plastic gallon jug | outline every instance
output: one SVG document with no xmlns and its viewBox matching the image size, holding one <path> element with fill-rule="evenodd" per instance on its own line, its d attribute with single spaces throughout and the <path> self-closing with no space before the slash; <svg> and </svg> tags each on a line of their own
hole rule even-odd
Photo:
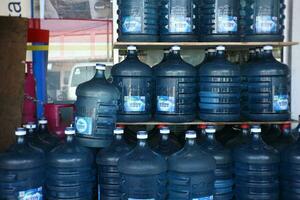
<svg viewBox="0 0 300 200">
<path fill-rule="evenodd" d="M 195 131 L 186 131 L 186 143 L 184 147 L 178 152 L 169 157 L 168 162 L 168 198 L 166 199 L 173 200 L 181 199 L 192 200 L 196 199 L 203 200 L 213 200 L 214 183 L 215 177 L 214 172 L 216 168 L 216 163 L 213 157 L 201 150 L 200 146 L 196 143 L 196 136 L 197 136 Z"/>
<path fill-rule="evenodd" d="M 198 33 L 199 31 L 201 41 L 219 42 L 223 41 L 224 42 L 232 42 L 240 40 L 239 29 L 239 0 L 201 0 L 201 6 L 199 15 L 200 21 L 198 28 Z"/>
<path fill-rule="evenodd" d="M 198 5 L 197 0 L 162 0 L 160 7 L 160 41 L 167 42 L 179 42 L 196 41 L 198 40 L 196 32 L 197 16 Z"/>
<path fill-rule="evenodd" d="M 120 104 L 117 116 L 117 120 L 123 122 L 140 122 L 147 121 L 151 119 L 152 100 L 152 71 L 150 67 L 139 60 L 137 56 L 137 50 L 135 46 L 130 46 L 126 49 L 128 50 L 126 59 L 120 63 L 113 66 L 111 73 L 113 77 L 113 84 L 118 88 L 121 93 Z"/>
<path fill-rule="evenodd" d="M 226 149 L 218 142 L 216 140 L 215 136 L 216 130 L 214 126 L 208 126 L 205 131 L 206 131 L 207 137 L 206 141 L 202 144 L 202 149 L 209 154 L 213 156 L 216 162 L 215 178 L 214 189 L 214 200 L 231 200 L 233 197 L 233 181 L 232 160 L 231 151 L 227 149 Z"/>
<path fill-rule="evenodd" d="M 300 140 L 298 139 L 296 143 L 292 145 L 287 147 L 281 154 L 281 167 L 280 165 L 281 177 L 280 181 L 281 183 L 281 199 L 295 200 L 300 199 L 300 185 L 299 181 L 300 175 L 299 170 L 300 172 Z M 299 128 L 297 132 L 300 132 Z"/>
<path fill-rule="evenodd" d="M 197 79 L 196 68 L 189 64 L 183 61 L 180 55 L 180 47 L 177 46 L 173 46 L 167 60 L 158 66 L 154 69 L 155 83 L 156 104 L 156 108 L 155 119 L 159 121 L 168 122 L 184 122 L 193 121 L 195 118 L 196 103 L 197 95 L 197 85 L 196 83 Z"/>
<path fill-rule="evenodd" d="M 37 132 L 33 132 L 33 130 L 30 131 L 27 137 L 28 137 L 28 144 L 33 147 L 40 149 L 41 149 L 46 153 L 53 149 L 55 147 L 60 143 L 60 139 L 55 135 L 50 133 L 48 129 L 48 121 L 45 119 L 43 118 L 39 120 L 38 123 L 39 124 Z"/>
<path fill-rule="evenodd" d="M 157 0 L 117 0 L 118 6 L 118 25 L 119 27 L 118 32 L 119 36 L 118 41 L 129 42 L 151 42 L 158 41 L 159 23 L 159 13 L 158 15 L 159 4 Z"/>
<path fill-rule="evenodd" d="M 65 143 L 58 146 L 48 153 L 47 157 L 46 186 L 46 191 L 47 199 L 52 200 L 61 200 L 65 199 L 72 200 L 93 200 L 93 194 L 94 184 L 96 177 L 94 167 L 94 157 L 92 151 L 85 147 L 80 146 L 78 142 L 76 142 L 75 135 L 75 128 L 69 127 L 65 129 L 66 140 L 65 138 Z"/>
<path fill-rule="evenodd" d="M 251 128 L 252 138 L 252 143 L 244 145 L 234 150 L 235 172 L 236 196 L 237 199 L 250 200 L 257 199 L 255 200 L 275 199 L 279 199 L 279 173 L 278 175 L 279 167 L 280 157 L 278 152 L 271 147 L 266 145 L 263 141 L 261 137 L 261 128 L 258 126 L 254 126 Z"/>
<path fill-rule="evenodd" d="M 16 144 L 12 145 L 9 150 L 3 153 L 0 153 L 0 199 L 7 200 L 23 200 L 32 199 L 41 200 L 45 199 L 44 192 L 44 182 L 45 160 L 45 155 L 40 151 L 28 145 L 25 138 L 26 130 L 22 128 L 18 128 L 15 133 L 17 139 Z"/>
<path fill-rule="evenodd" d="M 120 157 L 124 155 L 130 151 L 130 146 L 126 143 L 123 135 L 124 133 L 124 128 L 116 128 L 114 131 L 114 137 L 113 141 L 110 146 L 100 151 L 97 156 L 98 174 L 98 189 L 100 193 L 100 199 L 111 200 L 120 200 L 121 196 L 120 184 L 121 180 L 119 171 L 117 167 L 118 161 Z"/>
<path fill-rule="evenodd" d="M 26 62 L 26 71 L 24 83 L 24 99 L 22 115 L 22 120 L 23 124 L 36 121 L 36 101 L 35 103 L 36 95 L 36 83 L 33 72 L 33 67 L 32 62 Z"/>
<path fill-rule="evenodd" d="M 96 74 L 90 81 L 80 84 L 76 90 L 77 100 L 75 103 L 76 111 L 75 125 L 76 127 L 78 140 L 83 146 L 103 148 L 104 147 L 109 146 L 113 138 L 113 129 L 114 131 L 117 116 L 118 104 L 120 97 L 120 93 L 118 89 L 107 81 L 104 74 L 105 70 L 105 66 L 101 64 L 96 64 Z"/>
<path fill-rule="evenodd" d="M 277 139 L 270 144 L 270 145 L 280 152 L 282 151 L 289 146 L 290 146 L 297 141 L 294 135 L 292 134 L 291 129 L 291 125 L 290 123 L 286 123 L 281 126 L 281 132 L 280 136 L 276 138 Z"/>
<path fill-rule="evenodd" d="M 167 157 L 180 150 L 181 146 L 179 142 L 173 138 L 170 137 L 171 132 L 169 128 L 167 127 L 161 127 L 159 131 L 160 135 L 160 138 L 158 144 L 153 147 L 152 149 L 157 153 L 167 158 Z"/>
<path fill-rule="evenodd" d="M 253 42 L 283 41 L 284 37 L 283 35 L 284 27 L 284 18 L 285 20 L 284 11 L 285 7 L 284 0 L 241 0 L 241 26 L 242 36 L 244 41 Z"/>
<path fill-rule="evenodd" d="M 204 64 L 199 68 L 199 115 L 200 119 L 206 121 L 236 121 L 240 120 L 240 92 L 241 88 L 240 71 L 239 66 L 233 64 L 226 60 L 225 53 L 225 47 L 219 46 L 217 48 L 217 52 L 215 58 L 211 61 Z"/>
<path fill-rule="evenodd" d="M 230 149 L 238 148 L 238 147 L 242 145 L 247 144 L 251 141 L 250 132 L 250 126 L 247 124 L 242 124 L 240 128 L 241 128 L 240 133 L 235 137 L 231 139 L 226 143 L 226 147 Z"/>
<path fill-rule="evenodd" d="M 273 47 L 269 46 L 265 46 L 264 51 L 262 57 L 259 62 L 252 65 L 246 68 L 242 74 L 246 74 L 246 82 L 243 84 L 247 84 L 246 103 L 247 101 L 247 110 L 243 112 L 249 120 L 256 121 L 284 121 L 290 119 L 290 72 L 288 66 L 285 65 L 279 62 L 273 57 L 272 53 Z"/>
<path fill-rule="evenodd" d="M 147 143 L 147 139 L 148 135 L 146 131 L 139 131 L 137 134 L 137 140 L 138 138 L 137 146 L 131 151 L 120 158 L 118 164 L 118 168 L 121 174 L 121 200 L 165 200 L 166 196 L 166 176 L 167 166 L 166 162 L 164 158 L 158 154 L 154 153 L 150 148 Z"/>
</svg>

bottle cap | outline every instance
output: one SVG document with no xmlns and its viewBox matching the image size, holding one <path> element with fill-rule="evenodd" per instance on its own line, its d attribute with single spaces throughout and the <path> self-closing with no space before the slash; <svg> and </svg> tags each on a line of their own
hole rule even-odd
<svg viewBox="0 0 300 200">
<path fill-rule="evenodd" d="M 265 51 L 272 51 L 273 49 L 273 47 L 268 45 L 269 46 L 264 46 L 263 49 Z"/>
<path fill-rule="evenodd" d="M 119 135 L 124 134 L 124 129 L 119 127 L 115 128 L 117 129 L 114 129 L 113 133 L 116 135 Z"/>
<path fill-rule="evenodd" d="M 17 128 L 15 132 L 15 135 L 18 136 L 22 136 L 26 135 L 26 130 L 23 128 Z"/>
<path fill-rule="evenodd" d="M 135 46 L 128 46 L 127 49 L 127 51 L 137 51 L 137 47 Z"/>
<path fill-rule="evenodd" d="M 167 127 L 161 127 L 160 130 L 160 134 L 167 134 L 165 135 L 170 134 L 170 129 Z"/>
<path fill-rule="evenodd" d="M 181 49 L 181 47 L 179 46 L 172 46 L 171 49 L 173 51 L 180 51 Z"/>
<path fill-rule="evenodd" d="M 27 129 L 36 129 L 36 124 L 34 123 L 28 123 L 23 126 Z"/>
<path fill-rule="evenodd" d="M 147 131 L 138 131 L 137 134 L 137 139 L 144 140 L 148 138 L 148 134 Z"/>
<path fill-rule="evenodd" d="M 251 127 L 251 132 L 254 133 L 261 133 L 261 127 L 257 125 L 255 125 Z"/>
<path fill-rule="evenodd" d="M 98 63 L 96 65 L 96 70 L 100 70 L 105 71 L 106 65 Z"/>
<path fill-rule="evenodd" d="M 207 127 L 207 125 L 205 124 L 199 124 L 197 127 L 197 128 L 202 129 L 206 129 Z"/>
<path fill-rule="evenodd" d="M 225 46 L 217 46 L 216 49 L 218 51 L 225 51 L 226 47 L 225 49 Z"/>
<path fill-rule="evenodd" d="M 243 129 L 249 129 L 250 128 L 249 124 L 242 124 L 241 127 Z"/>
<path fill-rule="evenodd" d="M 195 131 L 193 130 L 188 130 L 187 132 L 186 130 L 185 137 L 187 139 L 196 139 L 197 135 Z"/>
<path fill-rule="evenodd" d="M 65 135 L 74 135 L 75 133 L 75 128 L 73 127 L 67 127 L 65 130 Z"/>
<path fill-rule="evenodd" d="M 45 118 L 41 119 L 37 122 L 40 124 L 43 124 L 44 125 L 48 123 L 47 119 L 43 119 Z"/>
<path fill-rule="evenodd" d="M 206 133 L 215 133 L 216 131 L 216 129 L 214 127 L 210 126 L 208 126 L 205 130 Z"/>
<path fill-rule="evenodd" d="M 253 53 L 251 54 L 256 53 L 256 49 L 251 49 L 250 48 L 249 53 Z"/>
<path fill-rule="evenodd" d="M 215 53 L 216 51 L 216 49 L 210 48 L 206 50 L 208 51 L 206 52 L 211 53 Z"/>
<path fill-rule="evenodd" d="M 291 126 L 291 124 L 289 123 L 284 123 L 282 126 L 282 128 L 290 128 Z"/>
</svg>

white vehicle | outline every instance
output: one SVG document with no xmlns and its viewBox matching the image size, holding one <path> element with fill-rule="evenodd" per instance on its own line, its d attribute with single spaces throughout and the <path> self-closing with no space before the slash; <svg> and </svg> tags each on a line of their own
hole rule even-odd
<svg viewBox="0 0 300 200">
<path fill-rule="evenodd" d="M 78 85 L 91 79 L 95 74 L 95 69 L 96 63 L 90 62 L 92 63 L 79 63 L 73 66 L 69 78 L 67 90 L 67 99 L 71 101 L 76 101 L 76 89 Z M 108 67 L 110 67 L 114 64 L 110 63 L 100 62 L 98 63 L 104 64 Z"/>
</svg>

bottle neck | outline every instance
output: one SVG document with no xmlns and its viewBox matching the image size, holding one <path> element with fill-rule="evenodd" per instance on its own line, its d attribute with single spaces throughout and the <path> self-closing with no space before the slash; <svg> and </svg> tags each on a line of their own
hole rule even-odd
<svg viewBox="0 0 300 200">
<path fill-rule="evenodd" d="M 254 132 L 256 133 L 252 133 L 252 141 L 255 143 L 257 143 L 261 141 L 262 140 L 261 135 L 261 133 L 260 133 Z"/>
<path fill-rule="evenodd" d="M 200 130 L 202 131 L 200 132 L 202 137 L 205 137 L 206 136 L 206 132 L 204 128 Z"/>
<path fill-rule="evenodd" d="M 122 141 L 124 137 L 123 134 L 115 134 L 114 136 L 114 140 L 117 141 Z"/>
<path fill-rule="evenodd" d="M 29 134 L 27 135 L 34 135 L 36 133 L 35 129 L 28 129 L 27 133 Z"/>
<path fill-rule="evenodd" d="M 67 135 L 66 138 L 66 142 L 68 143 L 72 143 L 73 142 L 75 138 L 74 135 Z"/>
<path fill-rule="evenodd" d="M 40 124 L 39 127 L 39 131 L 45 133 L 49 132 L 48 131 L 48 124 Z"/>
<path fill-rule="evenodd" d="M 196 140 L 195 139 L 187 138 L 186 140 L 185 147 L 187 148 L 192 147 L 196 145 Z"/>
<path fill-rule="evenodd" d="M 161 134 L 160 139 L 161 142 L 167 142 L 169 139 L 169 134 Z"/>
<path fill-rule="evenodd" d="M 266 51 L 264 51 L 263 54 L 263 58 L 266 59 L 275 59 L 273 55 L 273 52 L 270 50 Z"/>
<path fill-rule="evenodd" d="M 212 52 L 208 52 L 206 56 L 206 59 L 209 60 L 213 59 L 215 57 L 216 53 Z"/>
<path fill-rule="evenodd" d="M 144 148 L 148 146 L 147 140 L 145 139 L 138 139 L 137 143 L 138 147 L 140 147 Z"/>
<path fill-rule="evenodd" d="M 129 50 L 127 53 L 127 58 L 137 58 L 137 54 L 138 56 L 137 51 Z"/>
<path fill-rule="evenodd" d="M 25 142 L 25 137 L 23 136 L 17 136 L 16 140 L 18 141 L 16 141 L 17 143 L 18 144 L 24 144 Z"/>
<path fill-rule="evenodd" d="M 180 51 L 171 51 L 171 54 L 170 55 L 174 58 L 180 58 L 181 60 L 181 56 Z"/>
<path fill-rule="evenodd" d="M 285 136 L 289 136 L 290 135 L 290 131 L 292 131 L 288 128 L 284 128 L 282 131 L 282 135 Z"/>
<path fill-rule="evenodd" d="M 104 70 L 100 70 L 96 69 L 95 79 L 96 78 L 105 78 L 105 71 Z"/>
<path fill-rule="evenodd" d="M 216 54 L 217 59 L 218 58 L 225 59 L 225 51 L 217 51 Z"/>
<path fill-rule="evenodd" d="M 248 129 L 242 129 L 242 136 L 244 137 L 248 137 L 249 134 Z"/>
</svg>

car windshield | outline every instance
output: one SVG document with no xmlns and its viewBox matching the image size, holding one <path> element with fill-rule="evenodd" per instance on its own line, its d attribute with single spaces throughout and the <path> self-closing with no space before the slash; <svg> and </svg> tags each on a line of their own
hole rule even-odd
<svg viewBox="0 0 300 200">
<path fill-rule="evenodd" d="M 71 87 L 75 87 L 82 83 L 87 81 L 91 79 L 94 76 L 95 72 L 95 67 L 93 66 L 88 66 L 82 67 L 76 67 L 74 70 L 72 75 L 71 76 L 72 78 L 71 83 Z"/>
</svg>

